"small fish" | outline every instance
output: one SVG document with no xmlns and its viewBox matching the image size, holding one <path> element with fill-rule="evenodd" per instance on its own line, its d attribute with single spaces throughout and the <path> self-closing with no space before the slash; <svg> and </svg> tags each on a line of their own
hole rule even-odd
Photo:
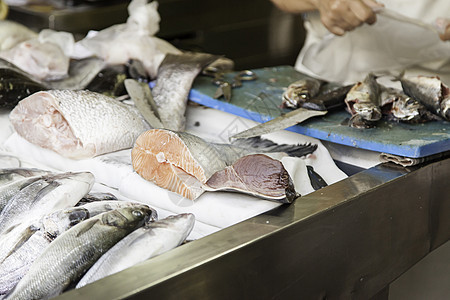
<svg viewBox="0 0 450 300">
<path fill-rule="evenodd" d="M 26 169 L 21 168 L 17 169 L 2 169 L 0 172 L 0 214 L 13 196 L 14 196 L 25 187 L 34 182 L 42 178 L 41 176 L 50 174 L 51 173 L 46 171 L 35 169 Z"/>
<path fill-rule="evenodd" d="M 217 172 L 210 177 L 204 186 L 207 191 L 236 191 L 248 194 L 268 200 L 284 203 L 290 203 L 299 196 L 296 192 L 291 178 L 281 162 L 262 154 L 254 154 L 245 156 L 239 159 L 232 165 L 228 166 L 224 169 Z"/>
<path fill-rule="evenodd" d="M 149 127 L 133 107 L 119 102 L 102 94 L 88 91 L 50 90 L 36 93 L 22 100 L 11 112 L 9 116 L 11 122 L 17 133 L 30 142 L 44 148 L 52 150 L 63 156 L 74 159 L 83 159 L 102 154 L 132 147 L 136 138 Z"/>
<path fill-rule="evenodd" d="M 319 93 L 321 85 L 323 84 L 323 81 L 317 79 L 311 78 L 302 79 L 297 81 L 290 84 L 287 89 L 283 94 L 282 107 L 287 108 L 297 108 L 301 107 L 304 102 L 314 97 Z"/>
<path fill-rule="evenodd" d="M 422 123 L 433 120 L 437 120 L 439 118 L 434 115 L 426 109 L 426 107 L 416 100 L 408 96 L 401 90 L 393 88 L 389 88 L 382 86 L 382 91 L 380 95 L 380 101 L 382 112 L 383 114 L 389 116 L 387 118 L 395 121 L 399 121 L 407 123 Z"/>
<path fill-rule="evenodd" d="M 89 211 L 84 208 L 77 207 L 57 211 L 49 215 L 44 216 L 43 218 L 31 226 L 35 227 L 31 236 L 15 251 L 0 264 L 0 295 L 7 294 L 19 281 L 26 273 L 34 261 L 49 245 L 49 244 L 61 234 L 73 226 L 90 217 Z"/>
<path fill-rule="evenodd" d="M 128 207 L 110 211 L 84 221 L 67 230 L 51 243 L 39 257 L 34 261 L 29 270 L 7 297 L 8 300 L 21 299 L 45 299 L 57 296 L 72 283 L 77 281 L 102 255 L 124 237 L 144 224 L 150 212 L 147 206 L 141 205 L 136 207 Z"/>
<path fill-rule="evenodd" d="M 56 174 L 45 176 L 21 189 L 17 194 L 10 199 L 0 214 L 0 233 L 4 232 L 12 225 L 19 223 L 23 220 L 28 219 L 36 219 L 47 213 L 61 208 L 75 205 L 82 197 L 86 195 L 91 188 L 94 182 L 94 177 L 90 172 L 68 173 Z"/>
<path fill-rule="evenodd" d="M 137 229 L 125 237 L 104 254 L 100 258 L 89 270 L 77 284 L 76 289 L 100 279 L 123 270 L 151 258 L 168 251 L 178 246 L 184 242 L 194 226 L 195 218 L 193 214 L 179 214 L 151 223 L 143 227 Z"/>
<path fill-rule="evenodd" d="M 152 91 L 155 102 L 158 108 L 158 113 L 164 128 L 182 132 L 185 128 L 185 114 L 188 97 L 192 84 L 195 78 L 201 71 L 204 67 L 216 60 L 219 56 L 203 53 L 193 53 L 187 52 L 180 54 L 167 54 L 162 62 L 159 66 L 156 83 Z"/>
<path fill-rule="evenodd" d="M 347 106 L 347 109 L 352 115 L 349 122 L 350 127 L 363 128 L 368 128 L 373 127 L 376 122 L 381 119 L 382 115 L 380 107 L 380 87 L 376 81 L 376 77 L 373 73 L 369 73 L 363 81 L 355 84 L 346 95 L 345 102 Z"/>
<path fill-rule="evenodd" d="M 200 196 L 204 191 L 202 185 L 215 173 L 224 169 L 242 157 L 251 154 L 278 153 L 282 155 L 304 156 L 314 151 L 318 145 L 279 145 L 263 139 L 250 139 L 243 141 L 238 141 L 233 144 L 219 144 L 209 143 L 197 136 L 184 132 L 178 132 L 162 129 L 152 129 L 139 136 L 131 153 L 133 169 L 143 178 L 171 191 L 193 200 Z"/>
<path fill-rule="evenodd" d="M 403 72 L 395 79 L 400 81 L 404 92 L 409 96 L 419 101 L 430 111 L 446 120 L 450 121 L 450 90 L 448 86 L 440 80 L 439 76 L 411 76 L 405 77 Z"/>
</svg>

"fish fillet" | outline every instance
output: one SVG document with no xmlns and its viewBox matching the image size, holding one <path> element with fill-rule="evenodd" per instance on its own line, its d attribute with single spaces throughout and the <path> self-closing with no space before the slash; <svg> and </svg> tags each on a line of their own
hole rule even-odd
<svg viewBox="0 0 450 300">
<path fill-rule="evenodd" d="M 38 92 L 22 100 L 10 113 L 10 120 L 18 134 L 30 142 L 44 148 L 48 148 L 68 158 L 79 159 L 89 158 L 98 155 L 132 147 L 135 140 L 140 134 L 149 128 L 141 118 L 138 112 L 133 108 L 104 95 L 88 91 L 52 90 Z"/>
<path fill-rule="evenodd" d="M 136 142 L 131 154 L 133 167 L 136 172 L 145 179 L 171 191 L 175 192 L 189 199 L 195 199 L 204 191 L 201 187 L 214 173 L 225 168 L 226 164 L 222 159 L 220 153 L 212 146 L 200 138 L 190 134 L 182 132 L 177 132 L 161 129 L 152 129 L 144 133 L 137 138 Z"/>
</svg>

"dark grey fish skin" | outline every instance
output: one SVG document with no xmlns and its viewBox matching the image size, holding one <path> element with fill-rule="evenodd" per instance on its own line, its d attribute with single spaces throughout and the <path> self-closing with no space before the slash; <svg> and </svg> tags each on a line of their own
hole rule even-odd
<svg viewBox="0 0 450 300">
<path fill-rule="evenodd" d="M 307 170 L 308 176 L 310 180 L 312 186 L 314 190 L 317 190 L 322 188 L 328 186 L 328 185 L 324 179 L 316 172 L 312 166 L 307 165 Z"/>
<path fill-rule="evenodd" d="M 405 94 L 419 101 L 430 111 L 450 122 L 450 90 L 448 86 L 441 81 L 439 77 L 435 76 L 416 76 L 406 77 L 402 74 L 396 78 L 400 81 Z"/>
<path fill-rule="evenodd" d="M 33 76 L 21 70 L 16 66 L 0 58 L 0 107 L 12 108 L 21 100 L 36 92 L 48 89 L 47 85 L 32 77 Z"/>
<path fill-rule="evenodd" d="M 380 96 L 381 90 L 379 85 L 376 80 L 376 76 L 372 73 L 369 73 L 364 80 L 364 81 L 356 83 L 347 94 L 345 100 L 347 107 L 347 109 L 352 115 L 349 122 L 349 126 L 357 128 L 370 128 L 375 126 L 376 122 L 380 120 L 382 116 L 380 105 Z"/>
<path fill-rule="evenodd" d="M 97 260 L 103 254 L 128 234 L 144 224 L 150 212 L 146 205 L 138 207 L 123 208 L 104 213 L 80 223 L 69 229 L 52 242 L 48 248 L 36 259 L 25 276 L 19 282 L 7 298 L 11 300 L 18 299 L 46 299 L 59 295 L 68 286 L 79 279 Z"/>
<path fill-rule="evenodd" d="M 114 195 L 111 193 L 94 193 L 90 192 L 82 198 L 81 199 L 76 205 L 76 206 L 80 206 L 88 203 L 101 201 L 105 201 L 118 200 L 118 198 Z"/>
<path fill-rule="evenodd" d="M 323 81 L 317 79 L 311 78 L 302 79 L 297 81 L 290 84 L 287 89 L 283 94 L 283 98 L 281 106 L 285 108 L 297 108 L 301 107 L 304 102 L 314 97 L 319 93 L 321 85 L 323 84 Z"/>
<path fill-rule="evenodd" d="M 45 216 L 35 224 L 30 226 L 35 226 L 36 228 L 31 237 L 26 241 L 0 264 L 0 295 L 5 295 L 13 288 L 26 273 L 34 261 L 50 244 L 54 240 L 62 233 L 71 227 L 90 217 L 89 211 L 84 208 L 76 207 L 77 208 L 64 209 Z"/>
<path fill-rule="evenodd" d="M 281 162 L 262 154 L 255 154 L 242 157 L 232 165 L 227 167 L 223 170 L 219 171 L 212 175 L 205 185 L 205 190 L 210 191 L 234 191 L 244 193 L 264 199 L 282 203 L 291 203 L 295 198 L 299 196 L 296 192 L 291 178 Z"/>
<path fill-rule="evenodd" d="M 125 94 L 125 89 L 124 82 L 127 77 L 127 67 L 124 65 L 108 65 L 98 72 L 96 76 L 92 80 L 84 89 L 103 94 L 107 96 L 114 97 L 120 96 Z"/>
<path fill-rule="evenodd" d="M 338 87 L 328 91 L 321 93 L 310 99 L 301 104 L 302 108 L 321 111 L 329 111 L 346 107 L 345 100 L 347 94 L 354 85 L 348 85 L 346 86 Z"/>
<path fill-rule="evenodd" d="M 127 65 L 127 71 L 128 77 L 136 80 L 140 82 L 143 82 L 148 83 L 150 80 L 150 76 L 147 72 L 143 64 L 140 60 L 134 59 L 130 59 L 130 60 Z"/>
<path fill-rule="evenodd" d="M 195 78 L 201 71 L 204 67 L 216 60 L 218 56 L 205 53 L 198 53 L 186 52 L 181 54 L 167 54 L 163 61 L 159 66 L 156 83 L 152 91 L 155 102 L 158 108 L 158 112 L 161 121 L 165 129 L 169 129 L 177 131 L 184 131 L 185 127 L 185 114 L 188 97 L 192 84 Z"/>
</svg>

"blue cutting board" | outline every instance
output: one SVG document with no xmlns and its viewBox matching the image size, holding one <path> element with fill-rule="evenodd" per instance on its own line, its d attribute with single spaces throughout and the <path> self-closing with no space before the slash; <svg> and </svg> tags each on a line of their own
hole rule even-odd
<svg viewBox="0 0 450 300">
<path fill-rule="evenodd" d="M 417 158 L 432 155 L 450 150 L 450 122 L 442 121 L 429 122 L 424 124 L 406 124 L 381 120 L 375 128 L 365 129 L 352 128 L 344 124 L 351 115 L 343 110 L 328 113 L 324 116 L 312 118 L 298 125 L 286 129 L 288 130 L 323 140 L 354 147 L 408 157 Z M 242 87 L 233 89 L 230 103 L 214 99 L 213 96 L 217 88 L 212 82 L 211 78 L 206 76 L 198 76 L 194 83 L 189 96 L 190 100 L 203 105 L 220 110 L 258 122 L 265 122 L 290 110 L 279 108 L 282 101 L 282 93 L 289 84 L 307 76 L 298 72 L 292 66 L 279 66 L 252 70 L 258 75 L 258 80 L 243 82 Z M 224 77 L 231 82 L 235 73 L 229 73 Z"/>
</svg>

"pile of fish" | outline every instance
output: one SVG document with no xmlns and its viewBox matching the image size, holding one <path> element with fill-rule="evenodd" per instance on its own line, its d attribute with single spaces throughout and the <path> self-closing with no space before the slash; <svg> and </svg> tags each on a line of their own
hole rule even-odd
<svg viewBox="0 0 450 300">
<path fill-rule="evenodd" d="M 377 82 L 377 76 L 370 72 L 365 79 L 353 85 L 330 90 L 323 91 L 323 87 L 327 86 L 325 82 L 311 78 L 303 79 L 291 84 L 283 95 L 282 107 L 297 108 L 302 107 L 307 109 L 322 110 L 329 109 L 328 106 L 343 107 L 351 114 L 349 126 L 359 128 L 367 128 L 374 127 L 383 116 L 389 120 L 411 123 L 421 123 L 436 120 L 450 120 L 450 96 L 449 87 L 436 76 L 405 76 L 403 73 L 393 79 L 401 82 L 403 90 L 387 87 Z M 326 101 L 327 107 L 322 106 Z"/>
<path fill-rule="evenodd" d="M 156 211 L 146 205 L 135 202 L 120 201 L 111 194 L 89 193 L 94 182 L 94 177 L 90 172 L 68 173 L 55 173 L 37 169 L 13 168 L 0 170 L 0 241 L 2 248 L 0 255 L 0 299 L 40 299 L 54 297 L 77 284 L 77 288 L 132 266 L 176 247 L 184 242 L 191 231 L 195 222 L 193 214 L 178 214 L 158 221 Z"/>
</svg>

